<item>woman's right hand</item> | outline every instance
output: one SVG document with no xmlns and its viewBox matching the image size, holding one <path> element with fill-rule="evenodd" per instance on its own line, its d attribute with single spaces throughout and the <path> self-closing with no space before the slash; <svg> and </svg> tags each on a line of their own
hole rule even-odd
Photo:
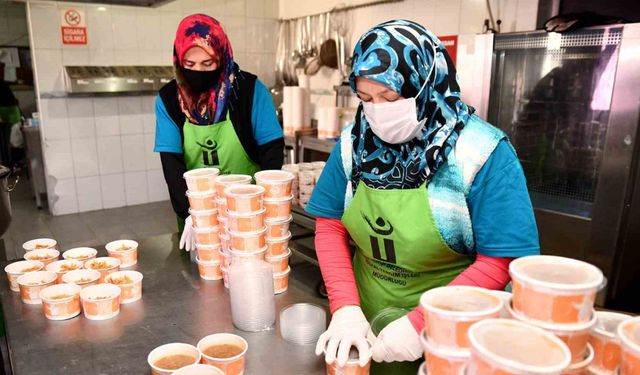
<svg viewBox="0 0 640 375">
<path fill-rule="evenodd" d="M 180 240 L 179 245 L 180 249 L 184 249 L 188 252 L 196 249 L 195 232 L 194 234 L 192 219 L 189 215 L 185 220 L 185 224 Z"/>
<path fill-rule="evenodd" d="M 363 366 L 369 361 L 370 355 L 370 346 L 366 337 L 369 330 L 370 326 L 360 307 L 358 306 L 344 306 L 334 312 L 333 316 L 328 329 L 319 337 L 316 348 L 316 356 L 325 352 L 325 359 L 326 363 L 330 364 L 337 360 L 339 366 L 344 366 L 349 358 L 349 353 L 352 346 L 358 348 L 360 365 Z"/>
</svg>

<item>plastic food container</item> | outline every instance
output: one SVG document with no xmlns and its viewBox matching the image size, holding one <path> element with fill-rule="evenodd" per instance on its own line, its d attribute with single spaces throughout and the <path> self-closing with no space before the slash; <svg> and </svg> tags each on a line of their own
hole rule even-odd
<svg viewBox="0 0 640 375">
<path fill-rule="evenodd" d="M 119 270 L 120 264 L 120 260 L 116 258 L 108 257 L 98 257 L 85 262 L 84 267 L 87 269 L 95 270 L 101 273 L 99 283 L 104 283 L 106 276 L 110 274 Z"/>
<path fill-rule="evenodd" d="M 284 219 L 265 219 L 265 223 L 267 227 L 266 238 L 275 238 L 284 237 L 288 235 L 289 231 L 289 227 L 292 220 L 292 215 L 288 215 L 290 216 Z"/>
<path fill-rule="evenodd" d="M 325 167 L 326 163 L 327 162 L 321 161 L 314 161 L 316 162 L 311 162 L 311 163 L 313 170 L 321 170 Z"/>
<path fill-rule="evenodd" d="M 313 186 L 315 183 L 315 176 L 313 171 L 311 170 L 303 170 L 301 169 L 298 175 L 300 189 L 301 189 L 302 192 L 303 187 L 308 186 Z"/>
<path fill-rule="evenodd" d="M 266 217 L 270 219 L 287 219 L 291 215 L 293 195 L 290 195 L 284 198 L 264 198 L 264 206 L 266 210 Z"/>
<path fill-rule="evenodd" d="M 433 345 L 454 350 L 469 348 L 470 344 L 467 333 L 471 325 L 482 320 L 492 318 L 498 318 L 503 307 L 503 301 L 485 289 L 465 286 L 447 286 L 432 289 L 424 293 L 420 299 L 420 304 L 424 312 L 425 326 L 426 333 Z"/>
<path fill-rule="evenodd" d="M 551 375 L 560 374 L 570 365 L 571 357 L 569 349 L 561 340 L 552 334 L 541 329 L 519 321 L 502 319 L 490 319 L 478 322 L 471 326 L 468 333 L 471 346 L 471 357 L 467 369 L 467 375 L 515 375 L 522 374 Z"/>
<path fill-rule="evenodd" d="M 84 316 L 88 319 L 93 320 L 104 320 L 112 318 L 118 315 L 120 310 L 120 300 L 121 290 L 118 286 L 111 284 L 104 283 L 101 284 L 90 286 L 83 289 L 80 294 Z"/>
<path fill-rule="evenodd" d="M 266 256 L 266 261 L 272 265 L 273 269 L 273 273 L 276 274 L 286 271 L 289 265 L 289 259 L 292 253 L 290 249 L 288 249 L 284 254 L 275 256 Z M 265 251 L 266 253 L 266 248 Z"/>
<path fill-rule="evenodd" d="M 239 251 L 232 249 L 229 250 L 230 258 L 230 264 L 237 263 L 241 263 L 259 260 L 265 261 L 266 247 L 263 247 L 262 249 L 254 251 Z"/>
<path fill-rule="evenodd" d="M 345 366 L 340 367 L 337 361 L 334 361 L 332 364 L 326 363 L 326 371 L 327 375 L 368 375 L 370 370 L 371 362 L 370 356 L 365 366 L 360 366 L 359 361 L 359 356 L 358 352 L 356 348 L 352 347 L 347 361 Z M 325 356 L 326 358 L 326 351 Z"/>
<path fill-rule="evenodd" d="M 40 271 L 44 269 L 44 263 L 37 261 L 29 261 L 26 260 L 22 261 L 18 261 L 7 265 L 4 269 L 7 275 L 8 280 L 10 289 L 15 292 L 19 292 L 20 290 L 17 280 L 20 276 L 30 272 Z"/>
<path fill-rule="evenodd" d="M 221 280 L 222 278 L 221 263 L 218 261 L 204 261 L 196 258 L 197 263 L 200 277 L 205 280 Z"/>
<path fill-rule="evenodd" d="M 410 310 L 402 308 L 396 307 L 388 307 L 381 310 L 371 319 L 370 328 L 370 332 L 374 336 L 369 340 L 374 341 L 376 336 L 389 324 L 394 321 L 408 314 Z"/>
<path fill-rule="evenodd" d="M 245 339 L 237 335 L 226 333 L 219 333 L 206 336 L 197 343 L 197 347 L 202 355 L 202 363 L 214 366 L 220 369 L 227 375 L 240 375 L 244 373 L 245 365 L 245 356 L 248 349 L 248 344 Z M 226 352 L 224 356 L 214 352 Z"/>
<path fill-rule="evenodd" d="M 137 271 L 124 270 L 112 273 L 106 277 L 105 282 L 111 284 L 116 285 L 121 289 L 120 300 L 121 305 L 134 302 L 140 300 L 142 296 L 142 286 L 143 274 Z"/>
<path fill-rule="evenodd" d="M 223 281 L 225 288 L 229 289 L 229 287 L 228 266 L 225 266 L 223 263 L 221 266 L 221 272 L 223 277 Z"/>
<path fill-rule="evenodd" d="M 235 250 L 246 251 L 253 251 L 262 249 L 266 244 L 264 235 L 266 231 L 266 227 L 258 231 L 252 232 L 241 232 L 229 231 L 229 234 L 231 241 L 230 247 Z"/>
<path fill-rule="evenodd" d="M 183 174 L 183 178 L 186 180 L 187 186 L 190 191 L 196 191 L 200 192 L 214 190 L 215 186 L 215 180 L 219 173 L 219 168 L 199 168 L 188 171 Z"/>
<path fill-rule="evenodd" d="M 510 309 L 512 297 L 512 293 L 504 291 L 494 290 L 489 290 L 491 293 L 500 298 L 503 302 L 503 307 L 500 313 L 500 318 L 510 319 L 511 318 Z"/>
<path fill-rule="evenodd" d="M 174 372 L 173 375 L 226 375 L 223 371 L 213 366 L 208 365 L 204 364 L 193 364 L 195 365 L 190 365 L 182 368 Z"/>
<path fill-rule="evenodd" d="M 79 286 L 84 289 L 89 286 L 97 285 L 101 276 L 100 271 L 92 270 L 82 269 L 78 270 L 70 271 L 62 276 L 62 281 L 65 283 L 74 284 Z"/>
<path fill-rule="evenodd" d="M 25 260 L 38 261 L 42 262 L 45 266 L 59 259 L 60 252 L 58 250 L 51 248 L 49 249 L 38 249 L 25 253 L 24 258 Z"/>
<path fill-rule="evenodd" d="M 187 190 L 186 194 L 188 198 L 190 209 L 194 210 L 203 211 L 215 209 L 217 208 L 216 201 L 215 197 L 216 195 L 215 191 L 211 190 L 203 192 L 188 191 Z"/>
<path fill-rule="evenodd" d="M 87 247 L 79 247 L 77 248 L 73 248 L 66 251 L 62 255 L 63 259 L 79 260 L 85 262 L 88 260 L 93 259 L 97 256 L 97 250 L 93 248 Z"/>
<path fill-rule="evenodd" d="M 621 359 L 621 345 L 620 340 L 617 335 L 617 329 L 620 323 L 628 319 L 632 318 L 632 316 L 624 314 L 600 311 L 596 311 L 597 322 L 594 328 L 591 332 L 589 341 L 594 350 L 594 358 L 590 368 L 604 373 L 612 374 L 618 369 Z"/>
<path fill-rule="evenodd" d="M 23 243 L 22 248 L 27 252 L 38 249 L 57 249 L 57 242 L 55 239 L 47 238 L 40 238 L 34 239 Z"/>
<path fill-rule="evenodd" d="M 218 216 L 218 210 L 216 209 L 201 211 L 189 209 L 189 213 L 192 219 L 193 225 L 195 227 L 215 227 L 219 225 Z"/>
<path fill-rule="evenodd" d="M 169 343 L 156 348 L 149 353 L 147 360 L 151 370 L 151 375 L 172 375 L 179 369 L 188 366 L 200 363 L 202 357 L 201 354 L 195 346 L 182 343 Z"/>
<path fill-rule="evenodd" d="M 138 252 L 138 242 L 131 240 L 117 240 L 109 243 L 105 246 L 109 256 L 113 258 L 119 259 L 121 263 L 120 267 L 124 268 L 133 266 L 133 265 L 137 264 Z"/>
<path fill-rule="evenodd" d="M 229 175 L 221 175 L 216 178 L 216 188 L 217 194 L 219 198 L 225 198 L 225 189 L 230 186 L 235 185 L 244 185 L 251 184 L 252 177 L 248 175 L 231 174 Z"/>
<path fill-rule="evenodd" d="M 62 278 L 65 273 L 75 270 L 83 269 L 83 262 L 76 260 L 60 260 L 48 264 L 45 268 L 46 272 L 47 271 L 53 272 L 57 274 L 57 283 L 61 283 L 63 282 Z"/>
<path fill-rule="evenodd" d="M 238 213 L 231 211 L 227 211 L 228 218 L 227 225 L 227 229 L 231 231 L 242 232 L 249 232 L 258 231 L 265 227 L 265 210 L 264 208 L 256 212 L 248 213 Z"/>
<path fill-rule="evenodd" d="M 204 228 L 200 227 L 194 227 L 193 229 L 196 236 L 196 241 L 198 244 L 211 245 L 216 245 L 220 244 L 219 233 L 219 227 L 208 227 Z"/>
<path fill-rule="evenodd" d="M 427 375 L 426 367 L 426 363 L 422 363 L 419 368 L 418 375 Z M 464 375 L 461 371 L 460 375 Z"/>
<path fill-rule="evenodd" d="M 220 236 L 224 236 L 228 237 L 228 220 L 229 220 L 227 216 L 223 217 L 219 217 L 219 222 Z"/>
<path fill-rule="evenodd" d="M 325 309 L 317 305 L 309 303 L 297 303 L 288 306 L 280 312 L 280 334 L 284 340 L 300 345 L 304 345 L 315 344 L 320 336 L 326 329 L 326 314 Z"/>
<path fill-rule="evenodd" d="M 40 292 L 47 287 L 55 284 L 57 276 L 54 272 L 44 271 L 36 271 L 27 273 L 18 277 L 17 282 L 19 286 L 20 294 L 23 303 L 28 304 L 41 304 Z"/>
<path fill-rule="evenodd" d="M 620 375 L 636 375 L 640 373 L 640 317 L 635 317 L 637 318 L 629 319 L 619 324 L 617 332 L 622 344 L 622 357 L 620 369 Z"/>
<path fill-rule="evenodd" d="M 562 375 L 590 375 L 589 367 L 592 362 L 594 358 L 594 352 L 592 347 L 588 344 L 585 354 L 581 360 L 577 362 L 570 365 L 566 370 L 562 372 Z"/>
<path fill-rule="evenodd" d="M 421 341 L 425 352 L 426 368 L 427 374 L 438 375 L 458 375 L 469 360 L 470 356 L 470 352 L 466 349 L 458 350 L 448 350 L 432 344 L 428 339 L 424 330 L 421 334 Z"/>
<path fill-rule="evenodd" d="M 226 198 L 218 198 L 217 197 L 216 202 L 218 209 L 218 219 L 220 223 L 224 218 L 228 217 L 227 216 L 227 210 L 228 212 Z"/>
<path fill-rule="evenodd" d="M 274 281 L 274 294 L 280 294 L 285 292 L 288 288 L 289 281 L 290 267 L 288 267 L 287 270 L 281 273 L 275 274 L 273 275 Z"/>
<path fill-rule="evenodd" d="M 221 257 L 220 252 L 221 246 L 220 244 L 210 245 L 201 244 L 197 244 L 196 246 L 198 258 L 203 261 L 220 261 Z"/>
<path fill-rule="evenodd" d="M 64 320 L 72 318 L 80 314 L 81 310 L 80 297 L 81 288 L 74 284 L 56 284 L 43 289 L 40 293 L 40 297 L 42 301 L 44 314 L 47 319 L 54 320 Z"/>
<path fill-rule="evenodd" d="M 513 309 L 528 318 L 543 322 L 564 324 L 585 323 L 591 319 L 596 293 L 603 285 L 604 277 L 601 271 L 596 267 L 587 263 L 573 259 L 554 256 L 529 256 L 515 259 L 510 265 L 509 269 L 513 285 Z"/>
<path fill-rule="evenodd" d="M 238 213 L 250 213 L 262 210 L 263 208 L 263 198 L 265 189 L 263 187 L 254 185 L 233 185 L 225 189 L 225 194 L 227 201 L 227 210 Z"/>
<path fill-rule="evenodd" d="M 266 238 L 267 252 L 267 256 L 276 256 L 281 255 L 286 253 L 288 249 L 289 240 L 291 239 L 291 233 L 287 231 L 287 234 L 283 237 L 272 237 Z"/>
<path fill-rule="evenodd" d="M 220 239 L 221 251 L 227 251 L 229 248 L 230 250 L 230 244 L 231 242 L 230 237 L 227 232 L 227 234 L 220 234 Z"/>
<path fill-rule="evenodd" d="M 282 198 L 289 197 L 292 193 L 292 184 L 294 179 L 294 175 L 288 171 L 278 170 L 267 170 L 258 172 L 254 175 L 256 182 L 256 184 L 265 188 L 265 198 Z"/>
</svg>

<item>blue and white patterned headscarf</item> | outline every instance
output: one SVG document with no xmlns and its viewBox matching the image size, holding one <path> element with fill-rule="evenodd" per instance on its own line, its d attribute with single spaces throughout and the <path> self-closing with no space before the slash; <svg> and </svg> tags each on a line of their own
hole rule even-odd
<svg viewBox="0 0 640 375">
<path fill-rule="evenodd" d="M 392 20 L 376 26 L 364 34 L 355 46 L 350 81 L 352 89 L 356 90 L 355 78 L 362 77 L 381 83 L 397 92 L 404 98 L 415 97 L 426 80 L 426 87 L 416 99 L 418 120 L 426 119 L 421 136 L 402 144 L 390 144 L 383 141 L 372 132 L 360 104 L 352 132 L 353 150 L 353 164 L 352 183 L 355 188 L 360 180 L 372 188 L 397 189 L 416 188 L 431 180 L 455 144 L 461 131 L 474 109 L 462 102 L 455 67 L 445 47 L 433 33 L 416 23 L 404 20 Z"/>
</svg>

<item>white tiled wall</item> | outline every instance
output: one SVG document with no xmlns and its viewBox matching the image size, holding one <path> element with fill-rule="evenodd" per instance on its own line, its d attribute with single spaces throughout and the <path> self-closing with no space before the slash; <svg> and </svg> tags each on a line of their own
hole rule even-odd
<svg viewBox="0 0 640 375">
<path fill-rule="evenodd" d="M 44 154 L 50 207 L 54 215 L 139 204 L 169 199 L 158 154 L 153 152 L 155 133 L 154 96 L 136 96 L 88 98 L 51 98 L 64 95 L 63 65 L 170 65 L 172 61 L 172 48 L 177 25 L 184 16 L 195 13 L 209 14 L 221 21 L 231 40 L 236 62 L 243 68 L 258 75 L 267 86 L 273 85 L 278 11 L 278 0 L 176 0 L 157 8 L 128 7 L 94 4 L 68 4 L 57 2 L 36 2 L 28 3 L 35 72 L 42 126 Z M 85 9 L 88 45 L 84 46 L 61 45 L 60 38 L 59 9 L 68 6 Z M 0 16 L 0 34 L 3 38 L 4 22 Z"/>
</svg>

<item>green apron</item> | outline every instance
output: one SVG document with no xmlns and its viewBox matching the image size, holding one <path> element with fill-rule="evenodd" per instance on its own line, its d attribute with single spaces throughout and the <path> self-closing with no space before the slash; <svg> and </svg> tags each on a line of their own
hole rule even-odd
<svg viewBox="0 0 640 375">
<path fill-rule="evenodd" d="M 470 257 L 455 252 L 447 246 L 434 222 L 429 202 L 426 184 L 416 189 L 373 189 L 360 182 L 350 205 L 345 210 L 342 220 L 357 248 L 354 260 L 354 270 L 363 312 L 370 322 L 380 310 L 390 307 L 401 308 L 411 310 L 417 306 L 422 293 L 433 288 L 446 285 L 470 265 L 472 261 Z M 371 374 L 399 375 L 417 374 L 419 362 L 372 363 Z"/>
</svg>

